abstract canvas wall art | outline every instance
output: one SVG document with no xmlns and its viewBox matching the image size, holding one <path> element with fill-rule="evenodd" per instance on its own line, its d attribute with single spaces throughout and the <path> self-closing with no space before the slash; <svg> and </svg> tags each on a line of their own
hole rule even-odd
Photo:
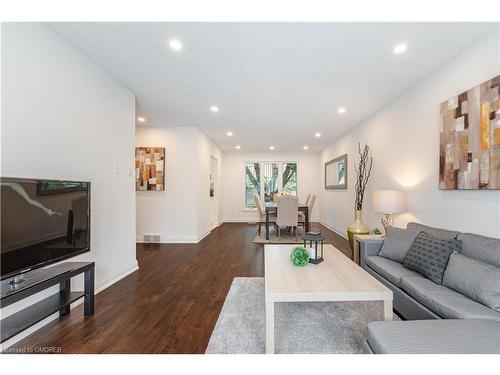
<svg viewBox="0 0 500 375">
<path fill-rule="evenodd" d="M 439 189 L 482 189 L 487 190 L 500 189 L 500 75 L 499 75 L 441 104 L 440 111 L 441 116 L 440 135 Z"/>
<path fill-rule="evenodd" d="M 165 164 L 165 148 L 159 147 L 136 147 L 135 163 L 136 173 L 136 191 L 163 191 L 165 186 L 164 180 Z"/>
</svg>

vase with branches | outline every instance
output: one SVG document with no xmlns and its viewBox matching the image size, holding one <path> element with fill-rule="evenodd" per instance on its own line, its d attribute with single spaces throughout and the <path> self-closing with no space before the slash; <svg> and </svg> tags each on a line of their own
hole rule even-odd
<svg viewBox="0 0 500 375">
<path fill-rule="evenodd" d="M 366 144 L 363 146 L 358 142 L 359 164 L 354 163 L 354 168 L 356 176 L 355 191 L 355 203 L 354 207 L 355 211 L 355 220 L 348 228 L 348 236 L 351 249 L 354 253 L 354 236 L 356 235 L 369 233 L 368 227 L 362 222 L 362 210 L 365 191 L 367 185 L 373 168 L 373 158 L 371 155 L 369 146 Z"/>
</svg>

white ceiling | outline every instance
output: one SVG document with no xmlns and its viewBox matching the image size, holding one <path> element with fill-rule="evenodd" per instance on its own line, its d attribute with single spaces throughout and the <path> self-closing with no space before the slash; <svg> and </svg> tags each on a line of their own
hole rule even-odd
<svg viewBox="0 0 500 375">
<path fill-rule="evenodd" d="M 241 145 L 241 151 L 267 151 L 270 145 L 275 145 L 275 151 L 301 151 L 304 145 L 309 145 L 309 152 L 321 150 L 337 137 L 379 109 L 386 103 L 478 39 L 494 25 L 482 23 L 211 23 L 49 23 L 50 27 L 133 91 L 137 99 L 137 115 L 147 117 L 147 126 L 197 126 L 225 151 L 234 151 L 235 145 Z M 392 48 L 402 40 L 408 44 L 407 54 L 394 56 Z M 182 51 L 173 51 L 167 44 L 174 37 L 183 43 Z M 217 105 L 221 110 L 216 114 L 209 111 L 210 105 Z M 344 115 L 337 114 L 337 108 L 342 106 L 348 109 Z M 316 140 L 314 132 L 320 132 L 322 137 Z M 226 131 L 233 131 L 233 137 L 226 136 Z"/>
</svg>

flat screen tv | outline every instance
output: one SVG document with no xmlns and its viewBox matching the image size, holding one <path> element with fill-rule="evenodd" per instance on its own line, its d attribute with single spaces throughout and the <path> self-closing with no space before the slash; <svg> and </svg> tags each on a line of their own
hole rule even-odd
<svg viewBox="0 0 500 375">
<path fill-rule="evenodd" d="M 90 250 L 90 182 L 36 179 L 12 178 L 0 177 L 1 245 L 0 249 L 1 279 L 10 277 L 75 256 Z"/>
</svg>

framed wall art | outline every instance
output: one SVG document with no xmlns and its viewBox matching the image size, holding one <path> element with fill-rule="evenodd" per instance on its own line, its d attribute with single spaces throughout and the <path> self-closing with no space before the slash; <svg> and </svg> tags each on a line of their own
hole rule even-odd
<svg viewBox="0 0 500 375">
<path fill-rule="evenodd" d="M 491 190 L 500 189 L 500 75 L 499 75 L 452 98 L 441 104 L 440 109 L 441 118 L 440 133 L 439 180 L 439 189 L 453 189 L 463 190 L 472 189 Z"/>
<path fill-rule="evenodd" d="M 136 173 L 136 191 L 165 191 L 165 148 L 161 147 L 136 147 L 135 163 Z"/>
</svg>

